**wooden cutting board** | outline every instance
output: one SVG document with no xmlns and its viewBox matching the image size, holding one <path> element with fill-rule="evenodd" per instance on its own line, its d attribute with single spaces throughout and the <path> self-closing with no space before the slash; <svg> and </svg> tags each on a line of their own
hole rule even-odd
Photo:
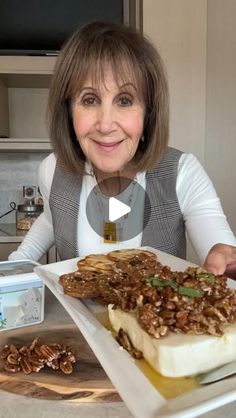
<svg viewBox="0 0 236 418">
<path fill-rule="evenodd" d="M 12 343 L 18 346 L 22 346 L 31 343 L 35 337 L 39 337 L 39 344 L 58 342 L 65 344 L 73 348 L 77 361 L 74 367 L 74 372 L 70 375 L 66 375 L 60 371 L 55 371 L 46 367 L 39 372 L 26 375 L 22 372 L 14 373 L 4 371 L 2 360 L 0 360 L 0 390 L 35 398 L 54 400 L 59 400 L 79 402 L 112 402 L 121 400 L 116 390 L 112 384 L 98 361 L 77 327 L 73 324 L 68 324 L 61 326 L 50 326 L 47 330 L 41 323 L 41 326 L 26 327 L 10 331 L 5 331 L 0 333 L 0 350 L 6 344 Z"/>
</svg>

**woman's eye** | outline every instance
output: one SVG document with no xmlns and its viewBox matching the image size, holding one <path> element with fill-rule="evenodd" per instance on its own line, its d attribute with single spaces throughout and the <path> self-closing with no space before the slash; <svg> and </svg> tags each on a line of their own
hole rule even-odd
<svg viewBox="0 0 236 418">
<path fill-rule="evenodd" d="M 122 106 L 131 106 L 133 103 L 133 99 L 131 97 L 127 96 L 121 96 L 120 98 L 119 96 L 118 103 Z"/>
<path fill-rule="evenodd" d="M 84 106 L 91 106 L 95 105 L 98 101 L 98 98 L 97 100 L 96 96 L 91 95 L 87 95 L 83 97 L 81 101 Z"/>
</svg>

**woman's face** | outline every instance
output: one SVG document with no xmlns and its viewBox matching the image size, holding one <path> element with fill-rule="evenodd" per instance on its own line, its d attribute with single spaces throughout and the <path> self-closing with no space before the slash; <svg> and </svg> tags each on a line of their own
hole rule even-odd
<svg viewBox="0 0 236 418">
<path fill-rule="evenodd" d="M 74 129 L 82 150 L 88 160 L 90 160 L 93 166 L 104 173 L 113 173 L 123 170 L 129 161 L 131 161 L 135 154 L 143 131 L 144 115 L 145 112 L 144 105 L 138 97 L 136 86 L 130 82 L 124 83 L 118 86 L 113 76 L 112 70 L 108 68 L 105 72 L 105 82 L 96 87 L 92 84 L 92 80 L 88 78 L 74 100 L 72 108 L 73 123 Z"/>
</svg>

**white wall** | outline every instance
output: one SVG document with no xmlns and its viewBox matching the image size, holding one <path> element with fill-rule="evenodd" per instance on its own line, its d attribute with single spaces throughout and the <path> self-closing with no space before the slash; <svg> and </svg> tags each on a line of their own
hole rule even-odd
<svg viewBox="0 0 236 418">
<path fill-rule="evenodd" d="M 231 226 L 236 234 L 236 0 L 208 0 L 208 39 L 207 48 L 208 52 L 207 57 L 207 104 L 206 135 L 206 153 L 205 162 L 209 173 L 214 182 Z"/>
<path fill-rule="evenodd" d="M 9 114 L 10 125 L 9 130 L 9 136 L 13 138 L 48 138 L 48 134 L 45 121 L 45 110 L 47 106 L 48 93 L 48 89 L 44 88 L 8 88 Z"/>
<path fill-rule="evenodd" d="M 166 64 L 169 80 L 171 100 L 170 144 L 188 152 L 192 152 L 200 159 L 211 178 L 221 199 L 223 207 L 232 228 L 236 234 L 236 83 L 236 0 L 143 0 L 144 31 L 153 41 L 158 48 Z M 190 248 L 190 258 L 197 262 L 194 256 Z"/>
<path fill-rule="evenodd" d="M 171 100 L 170 143 L 180 149 L 192 152 L 203 161 L 204 157 L 205 123 L 206 64 L 206 16 L 207 5 L 206 0 L 143 0 L 144 31 L 154 42 L 162 56 L 166 65 L 169 80 Z"/>
</svg>

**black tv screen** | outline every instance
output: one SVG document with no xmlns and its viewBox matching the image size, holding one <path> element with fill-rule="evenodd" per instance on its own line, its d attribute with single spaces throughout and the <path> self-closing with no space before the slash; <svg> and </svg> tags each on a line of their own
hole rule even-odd
<svg viewBox="0 0 236 418">
<path fill-rule="evenodd" d="M 96 20 L 110 21 L 121 24 L 127 24 L 127 16 L 125 16 L 125 12 L 129 6 L 129 0 L 0 0 L 0 55 L 34 55 L 57 54 L 65 40 L 79 27 L 86 23 Z"/>
</svg>

